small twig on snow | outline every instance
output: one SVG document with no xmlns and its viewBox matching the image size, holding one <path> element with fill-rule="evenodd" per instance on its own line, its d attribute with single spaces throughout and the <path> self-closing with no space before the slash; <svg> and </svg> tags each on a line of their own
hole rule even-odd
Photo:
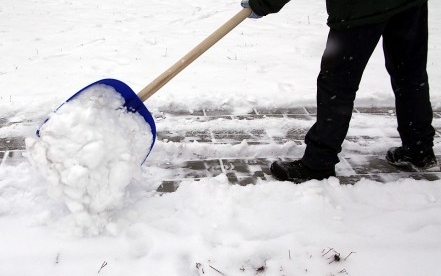
<svg viewBox="0 0 441 276">
<path fill-rule="evenodd" d="M 351 252 L 343 259 L 345 260 L 352 254 L 357 252 Z"/>
<path fill-rule="evenodd" d="M 325 252 L 325 250 L 324 248 L 322 251 L 323 254 L 324 251 L 325 253 L 323 255 L 322 253 L 322 258 L 323 257 L 329 253 L 329 252 L 334 251 L 335 252 L 333 248 L 329 248 L 328 246 L 329 250 L 327 251 Z"/>
<path fill-rule="evenodd" d="M 107 263 L 105 260 L 102 265 L 101 266 L 101 267 L 98 271 L 99 274 L 100 272 L 107 264 Z"/>
<path fill-rule="evenodd" d="M 204 270 L 201 263 L 196 263 L 196 267 L 198 270 L 201 269 L 202 274 L 205 274 Z"/>
<path fill-rule="evenodd" d="M 222 275 L 226 275 L 224 274 L 212 266 L 210 265 L 208 266 L 217 272 Z"/>
</svg>

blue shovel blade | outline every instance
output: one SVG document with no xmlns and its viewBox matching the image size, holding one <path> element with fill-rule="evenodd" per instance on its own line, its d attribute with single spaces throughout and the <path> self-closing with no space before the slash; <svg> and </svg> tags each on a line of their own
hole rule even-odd
<svg viewBox="0 0 441 276">
<path fill-rule="evenodd" d="M 137 113 L 141 115 L 150 127 L 152 132 L 152 140 L 149 151 L 143 162 L 144 162 L 150 153 L 154 145 L 156 138 L 156 126 L 153 117 L 141 100 L 133 90 L 126 84 L 118 80 L 108 78 L 110 79 L 103 79 L 93 83 L 85 87 L 68 99 L 66 102 L 68 102 L 76 97 L 80 94 L 85 90 L 92 86 L 96 85 L 101 84 L 113 87 L 117 93 L 118 93 L 124 98 L 125 102 L 124 106 L 126 107 L 129 112 Z M 37 136 L 40 137 L 39 129 L 37 131 Z M 43 124 L 49 119 L 48 117 Z M 57 108 L 58 110 L 61 106 Z"/>
</svg>

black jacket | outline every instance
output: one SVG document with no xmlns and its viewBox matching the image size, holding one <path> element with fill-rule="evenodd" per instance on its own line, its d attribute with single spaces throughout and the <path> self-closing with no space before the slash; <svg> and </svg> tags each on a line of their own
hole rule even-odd
<svg viewBox="0 0 441 276">
<path fill-rule="evenodd" d="M 428 0 L 326 0 L 326 4 L 329 17 L 328 18 L 328 25 L 332 28 L 341 29 L 377 23 L 384 21 L 392 16 L 409 8 L 415 6 L 425 3 Z M 259 15 L 264 16 L 270 13 L 277 13 L 290 0 L 250 0 L 249 2 L 250 6 L 255 13 Z"/>
</svg>

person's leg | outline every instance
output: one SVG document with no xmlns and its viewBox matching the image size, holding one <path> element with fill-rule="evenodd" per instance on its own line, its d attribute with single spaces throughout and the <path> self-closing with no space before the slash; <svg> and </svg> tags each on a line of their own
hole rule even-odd
<svg viewBox="0 0 441 276">
<path fill-rule="evenodd" d="M 376 46 L 382 34 L 385 24 L 376 24 L 352 29 L 342 30 L 330 30 L 326 48 L 322 58 L 321 66 L 321 70 L 317 80 L 317 118 L 316 122 L 309 131 L 306 136 L 305 141 L 307 145 L 302 161 L 303 164 L 310 168 L 318 170 L 323 169 L 334 168 L 335 164 L 339 162 L 337 155 L 341 150 L 341 146 L 346 136 L 351 118 L 352 114 L 354 101 L 364 69 Z"/>
<path fill-rule="evenodd" d="M 386 63 L 386 67 L 390 75 L 392 87 L 395 95 L 396 110 L 398 125 L 398 131 L 402 140 L 403 146 L 416 151 L 432 149 L 435 131 L 431 124 L 433 116 L 430 99 L 428 77 L 426 72 L 428 40 L 427 3 L 424 5 L 412 8 L 391 18 L 385 28 L 383 36 L 383 46 Z"/>
<path fill-rule="evenodd" d="M 320 73 L 317 80 L 317 121 L 308 132 L 305 139 L 307 146 L 303 158 L 292 162 L 277 161 L 272 164 L 270 169 L 273 176 L 280 180 L 287 180 L 299 183 L 311 179 L 323 179 L 335 175 L 335 164 L 339 162 L 337 155 L 341 150 L 341 145 L 347 133 L 351 117 L 356 93 L 365 67 L 381 36 L 385 24 L 377 24 L 357 28 L 344 30 L 330 30 L 326 47 L 322 59 Z"/>
</svg>

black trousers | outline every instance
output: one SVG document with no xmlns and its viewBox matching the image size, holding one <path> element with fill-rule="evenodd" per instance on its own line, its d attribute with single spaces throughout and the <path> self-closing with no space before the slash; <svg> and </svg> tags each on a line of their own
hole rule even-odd
<svg viewBox="0 0 441 276">
<path fill-rule="evenodd" d="M 341 150 L 341 146 L 347 134 L 352 113 L 356 94 L 366 65 L 381 37 L 383 37 L 383 47 L 386 66 L 395 96 L 395 101 L 398 129 L 403 145 L 416 151 L 433 147 L 433 139 L 435 132 L 431 124 L 433 116 L 429 93 L 428 75 L 426 71 L 428 35 L 428 10 L 427 3 L 420 6 L 414 7 L 392 17 L 386 22 L 351 29 L 339 30 L 331 29 L 321 63 L 321 69 L 317 81 L 317 120 L 307 134 L 305 140 L 307 146 L 302 161 L 307 166 L 314 169 L 324 169 L 332 167 L 339 162 L 337 155 Z"/>
</svg>

